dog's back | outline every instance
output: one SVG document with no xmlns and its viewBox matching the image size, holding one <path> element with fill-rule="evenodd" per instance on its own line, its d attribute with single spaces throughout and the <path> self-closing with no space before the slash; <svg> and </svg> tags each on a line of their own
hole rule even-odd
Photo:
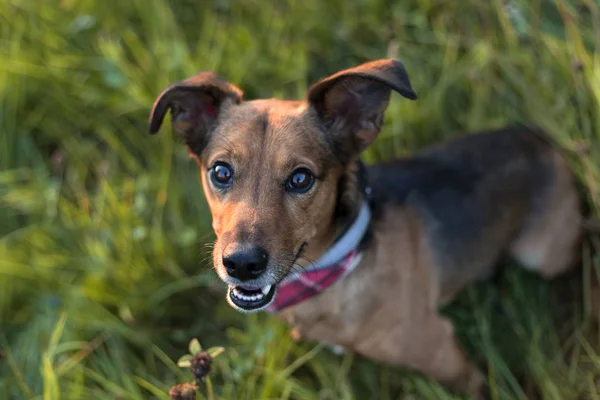
<svg viewBox="0 0 600 400">
<path fill-rule="evenodd" d="M 542 134 L 521 126 L 471 135 L 448 141 L 407 158 L 374 165 L 368 171 L 377 201 L 382 207 L 403 205 L 414 209 L 420 215 L 439 269 L 442 292 L 441 303 L 448 300 L 469 282 L 489 276 L 500 255 L 508 251 L 525 267 L 534 270 L 549 278 L 572 266 L 576 257 L 575 249 L 580 230 L 580 213 L 575 187 L 563 158 Z"/>
</svg>

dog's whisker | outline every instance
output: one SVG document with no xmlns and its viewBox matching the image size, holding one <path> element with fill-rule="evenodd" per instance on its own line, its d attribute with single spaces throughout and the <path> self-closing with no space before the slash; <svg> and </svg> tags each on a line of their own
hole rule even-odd
<svg viewBox="0 0 600 400">
<path fill-rule="evenodd" d="M 235 148 L 236 148 L 232 140 L 229 138 L 225 136 L 220 136 L 215 138 L 216 143 L 223 142 L 222 147 L 227 153 L 235 153 Z"/>
<path fill-rule="evenodd" d="M 302 273 L 296 268 L 297 264 L 295 264 L 291 266 L 290 272 L 293 276 L 298 278 L 301 277 Z"/>
<path fill-rule="evenodd" d="M 304 256 L 300 257 L 300 258 L 310 264 L 310 266 L 314 268 L 316 263 L 316 261 L 312 261 L 314 260 L 308 258 Z M 306 267 L 301 267 L 304 269 L 306 269 Z"/>
<path fill-rule="evenodd" d="M 201 264 L 210 263 L 211 265 L 214 264 L 210 258 L 211 257 L 203 257 L 205 258 L 201 258 L 199 261 Z"/>
<path fill-rule="evenodd" d="M 214 235 L 212 232 L 207 232 L 209 233 L 206 233 L 201 236 L 200 236 L 199 240 L 202 241 L 203 241 Z"/>
<path fill-rule="evenodd" d="M 212 257 L 213 253 L 210 249 L 206 249 L 208 250 L 202 251 L 200 253 L 200 257 L 207 258 L 208 258 Z"/>
</svg>

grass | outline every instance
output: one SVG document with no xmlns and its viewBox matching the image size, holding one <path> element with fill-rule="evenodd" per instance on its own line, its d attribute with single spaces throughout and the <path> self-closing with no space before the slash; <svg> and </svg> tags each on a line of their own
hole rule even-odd
<svg viewBox="0 0 600 400">
<path fill-rule="evenodd" d="M 171 385 L 191 379 L 191 374 L 175 364 L 195 336 L 206 346 L 225 346 L 226 352 L 216 360 L 212 381 L 214 399 L 451 399 L 441 388 L 414 373 L 373 363 L 350 354 L 336 356 L 315 342 L 294 343 L 282 322 L 268 315 L 242 315 L 230 310 L 223 300 L 224 290 L 207 261 L 211 222 L 194 164 L 167 129 L 152 139 L 145 134 L 147 116 L 156 94 L 171 82 L 210 68 L 244 89 L 246 98 L 279 96 L 302 98 L 309 82 L 370 59 L 396 55 L 404 61 L 420 99 L 415 103 L 393 96 L 382 135 L 364 157 L 369 162 L 409 152 L 455 134 L 517 122 L 541 125 L 567 150 L 592 220 L 598 217 L 600 201 L 600 4 L 592 0 L 513 0 L 509 1 L 377 0 L 284 0 L 269 4 L 255 0 L 220 0 L 206 3 L 188 0 L 74 1 L 0 0 L 0 352 L 0 399 L 165 399 Z M 464 345 L 488 374 L 492 399 L 600 399 L 600 351 L 598 334 L 587 318 L 588 273 L 599 266 L 600 234 L 591 231 L 582 250 L 582 269 L 571 276 L 549 284 L 507 263 L 497 281 L 467 289 L 448 310 Z"/>
</svg>

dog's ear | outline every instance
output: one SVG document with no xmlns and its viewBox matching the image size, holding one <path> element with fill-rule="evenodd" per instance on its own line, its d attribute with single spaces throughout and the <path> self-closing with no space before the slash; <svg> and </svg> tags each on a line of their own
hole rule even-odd
<svg viewBox="0 0 600 400">
<path fill-rule="evenodd" d="M 192 152 L 198 155 L 204 147 L 208 134 L 215 126 L 222 108 L 226 103 L 239 104 L 242 100 L 242 91 L 238 88 L 222 79 L 212 72 L 202 72 L 194 76 L 169 86 L 158 96 L 151 111 L 149 121 L 149 134 L 156 134 L 161 126 L 166 113 L 170 109 L 173 129 L 181 135 Z"/>
<path fill-rule="evenodd" d="M 403 64 L 398 59 L 384 59 L 363 64 L 354 68 L 341 71 L 314 84 L 307 93 L 307 101 L 316 110 L 340 156 L 346 158 L 359 155 L 376 137 L 380 130 L 383 120 L 383 114 L 388 104 L 391 90 L 395 90 L 406 98 L 413 100 L 418 98 L 411 86 L 408 75 Z"/>
</svg>

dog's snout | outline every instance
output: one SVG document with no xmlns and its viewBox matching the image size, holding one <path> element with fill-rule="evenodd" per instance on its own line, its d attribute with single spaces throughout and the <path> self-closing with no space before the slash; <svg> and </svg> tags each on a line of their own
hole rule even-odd
<svg viewBox="0 0 600 400">
<path fill-rule="evenodd" d="M 223 256 L 223 264 L 228 274 L 232 277 L 244 281 L 254 279 L 261 275 L 266 269 L 269 257 L 267 252 L 263 249 L 259 247 L 252 247 L 247 249 L 234 251 Z"/>
</svg>

